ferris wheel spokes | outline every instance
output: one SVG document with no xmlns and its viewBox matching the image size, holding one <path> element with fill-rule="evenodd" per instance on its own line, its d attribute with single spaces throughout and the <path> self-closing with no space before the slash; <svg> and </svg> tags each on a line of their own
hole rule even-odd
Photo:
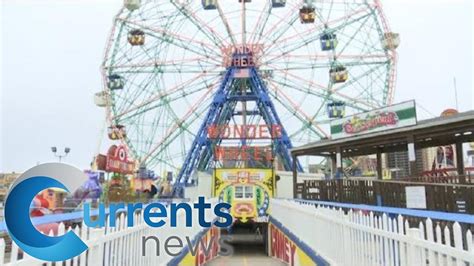
<svg viewBox="0 0 474 266">
<path fill-rule="evenodd" d="M 209 27 L 206 23 L 197 16 L 196 13 L 191 10 L 188 9 L 184 3 L 180 5 L 180 4 L 175 1 L 177 0 L 170 0 L 171 3 L 177 7 L 177 8 L 182 14 L 191 19 L 192 23 L 195 25 L 198 30 L 202 32 L 212 41 L 213 41 L 216 46 L 220 48 L 226 45 L 228 45 L 227 41 L 221 36 L 213 29 Z M 208 30 L 209 31 L 204 31 L 203 27 L 204 28 Z"/>
<path fill-rule="evenodd" d="M 143 157 L 143 161 L 146 161 L 156 150 L 160 148 L 161 144 L 165 143 L 166 140 L 171 136 L 172 136 L 175 131 L 182 126 L 185 121 L 191 116 L 194 115 L 197 110 L 197 109 L 202 108 L 208 108 L 207 107 L 203 102 L 214 90 L 218 85 L 220 83 L 216 83 L 215 86 L 210 87 L 200 98 L 195 101 L 195 102 L 182 118 L 180 118 L 179 121 L 175 121 L 174 126 L 170 127 L 165 137 L 156 145 L 150 150 L 150 152 Z"/>
<path fill-rule="evenodd" d="M 350 14 L 348 14 L 344 17 L 351 18 L 353 19 L 346 21 L 342 18 L 338 18 L 330 21 L 325 25 L 318 25 L 303 31 L 304 32 L 298 32 L 283 39 L 279 39 L 281 36 L 276 39 L 271 39 L 269 48 L 268 46 L 266 51 L 271 51 L 273 46 L 279 43 L 289 43 L 289 45 L 293 44 L 295 47 L 286 48 L 289 46 L 277 47 L 281 49 L 281 55 L 287 54 L 292 52 L 308 44 L 319 40 L 323 34 L 321 31 L 326 26 L 335 24 L 332 28 L 332 31 L 337 31 L 343 28 L 352 23 L 370 15 L 370 10 L 367 8 L 364 8 L 357 10 Z M 267 60 L 270 62 L 280 58 L 279 56 Z M 364 14 L 360 17 L 356 17 L 354 18 L 352 17 L 361 13 Z M 343 22 L 340 24 L 336 24 L 336 23 Z"/>
<path fill-rule="evenodd" d="M 216 4 L 219 16 L 221 20 L 224 25 L 228 36 L 231 40 L 232 44 L 235 46 L 237 46 L 237 42 L 231 28 L 225 15 L 218 1 L 217 0 Z"/>
<path fill-rule="evenodd" d="M 315 121 L 306 113 L 293 101 L 289 95 L 288 95 L 282 90 L 278 88 L 273 81 L 269 80 L 268 81 L 270 86 L 269 86 L 274 92 L 273 97 L 278 101 L 289 111 L 294 110 L 292 111 L 298 114 L 297 118 L 302 122 L 305 124 L 307 123 L 314 127 L 314 133 L 321 137 L 327 137 L 329 136 L 327 132 L 318 125 L 316 121 Z M 285 105 L 287 104 L 279 100 L 276 96 L 277 92 L 280 96 L 281 94 L 285 99 L 290 105 L 291 106 Z"/>
<path fill-rule="evenodd" d="M 313 88 L 313 87 L 324 90 L 327 93 L 333 94 L 338 96 L 348 102 L 352 102 L 355 104 L 359 104 L 363 106 L 365 106 L 365 108 L 360 108 L 363 110 L 369 110 L 378 108 L 378 106 L 373 105 L 364 101 L 354 98 L 348 95 L 338 91 L 334 91 L 326 87 L 322 87 L 314 86 L 315 85 L 314 81 L 308 79 L 290 72 L 287 72 L 287 75 L 291 76 L 295 79 L 292 80 L 297 80 L 306 84 L 308 88 Z"/>
<path fill-rule="evenodd" d="M 267 10 L 260 12 L 260 13 L 253 29 L 250 35 L 250 43 L 257 43 L 260 41 L 258 40 L 255 41 L 255 37 L 256 35 L 261 36 L 263 30 L 270 16 L 273 6 L 272 4 L 271 6 L 269 1 L 267 1 L 263 9 L 263 10 Z M 259 33 L 257 35 L 256 32 L 258 29 Z M 261 18 L 265 17 L 264 18 L 264 19 Z M 263 22 L 262 24 L 260 23 Z"/>
<path fill-rule="evenodd" d="M 154 101 L 154 105 L 151 104 L 145 108 L 141 108 L 136 110 L 136 112 L 132 113 L 131 114 L 130 112 L 128 116 L 121 117 L 116 118 L 122 120 L 127 120 L 140 115 L 144 113 L 164 106 L 168 104 L 181 99 L 182 98 L 182 94 L 174 95 L 176 96 L 172 97 L 172 94 L 165 95 L 165 94 L 161 97 L 167 100 L 166 101 L 162 101 L 161 99 Z M 207 82 L 204 82 L 200 83 L 200 86 L 191 86 L 189 87 L 193 89 L 192 90 L 186 91 L 186 95 L 189 96 L 202 91 L 209 88 L 209 87 L 214 86 L 219 81 L 217 80 L 211 84 L 207 84 Z M 177 92 L 181 92 L 183 91 L 179 91 Z"/>
<path fill-rule="evenodd" d="M 218 58 L 219 54 L 214 51 L 221 49 L 217 45 L 201 41 L 197 41 L 193 39 L 186 36 L 171 32 L 167 29 L 163 28 L 150 27 L 139 22 L 134 21 L 124 18 L 117 19 L 135 27 L 139 27 L 148 30 L 149 32 L 149 35 L 159 39 L 162 41 L 175 45 L 182 49 L 190 51 L 202 56 L 206 56 L 206 53 L 203 54 L 202 51 L 205 50 L 214 54 Z M 154 35 L 150 34 L 151 31 L 159 35 Z M 176 43 L 176 40 L 181 41 Z M 207 49 L 203 49 L 204 46 Z"/>
<path fill-rule="evenodd" d="M 189 88 L 189 85 L 193 82 L 197 80 L 199 80 L 203 77 L 207 75 L 207 73 L 200 73 L 199 75 L 195 76 L 194 77 L 179 84 L 166 91 L 166 94 L 163 94 L 163 91 L 159 91 L 154 95 L 150 95 L 150 97 L 144 101 L 140 103 L 136 104 L 131 108 L 122 112 L 117 115 L 114 116 L 114 119 L 118 118 L 133 111 L 143 107 L 158 100 L 164 96 L 165 95 L 169 95 L 170 93 L 180 91 L 178 90 Z"/>
</svg>

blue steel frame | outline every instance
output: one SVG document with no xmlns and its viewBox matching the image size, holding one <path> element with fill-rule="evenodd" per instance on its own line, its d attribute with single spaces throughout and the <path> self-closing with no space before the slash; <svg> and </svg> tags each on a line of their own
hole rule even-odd
<svg viewBox="0 0 474 266">
<path fill-rule="evenodd" d="M 255 67 L 248 67 L 249 73 L 250 92 L 243 96 L 238 90 L 234 89 L 235 73 L 242 67 L 230 66 L 227 69 L 223 77 L 222 82 L 214 96 L 213 100 L 203 122 L 198 131 L 177 178 L 174 188 L 173 195 L 176 197 L 182 197 L 186 184 L 196 169 L 205 170 L 209 169 L 210 163 L 212 160 L 212 142 L 219 144 L 221 140 L 210 140 L 207 135 L 207 128 L 212 125 L 226 125 L 236 113 L 234 110 L 237 102 L 248 101 L 255 101 L 258 108 L 258 113 L 269 127 L 273 125 L 279 125 L 281 128 L 281 138 L 273 138 L 273 145 L 275 154 L 280 156 L 283 166 L 286 171 L 292 171 L 292 159 L 290 149 L 293 147 L 290 139 L 285 129 L 282 124 L 275 107 L 269 96 L 268 91 L 263 81 L 260 77 Z M 302 167 L 298 160 L 297 165 L 298 171 L 302 172 Z M 243 139 L 242 144 L 246 143 Z"/>
</svg>

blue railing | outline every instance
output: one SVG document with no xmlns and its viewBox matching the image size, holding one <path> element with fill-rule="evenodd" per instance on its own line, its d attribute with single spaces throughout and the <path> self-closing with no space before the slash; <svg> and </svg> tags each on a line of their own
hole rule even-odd
<svg viewBox="0 0 474 266">
<path fill-rule="evenodd" d="M 310 200 L 294 199 L 294 201 L 304 204 L 323 206 L 338 208 L 358 210 L 369 211 L 374 212 L 385 213 L 388 215 L 398 215 L 415 217 L 424 218 L 429 218 L 433 220 L 441 220 L 453 222 L 474 224 L 474 215 L 455 213 L 435 211 L 412 209 L 389 207 L 377 206 L 361 204 L 357 204 L 341 203 L 321 201 Z"/>
<path fill-rule="evenodd" d="M 81 211 L 76 211 L 76 212 L 56 214 L 51 214 L 39 217 L 35 217 L 31 219 L 34 226 L 35 225 L 40 225 L 53 223 L 57 223 L 75 220 L 79 220 L 83 221 L 84 213 L 81 209 Z M 145 208 L 148 204 L 153 203 L 161 203 L 167 205 L 169 204 L 171 200 L 157 200 L 159 201 L 154 201 L 144 205 L 143 208 Z M 4 221 L 0 221 L 0 233 L 6 232 L 7 230 L 6 226 Z M 91 210 L 91 216 L 97 216 L 100 212 L 97 210 Z M 107 207 L 104 215 L 109 216 L 109 210 Z M 190 199 L 183 199 L 184 201 L 188 201 Z M 119 210 L 119 212 L 124 212 L 124 210 Z"/>
</svg>

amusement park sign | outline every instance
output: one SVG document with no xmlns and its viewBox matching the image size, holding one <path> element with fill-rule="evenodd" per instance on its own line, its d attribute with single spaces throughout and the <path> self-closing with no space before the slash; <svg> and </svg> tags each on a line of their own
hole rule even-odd
<svg viewBox="0 0 474 266">
<path fill-rule="evenodd" d="M 410 101 L 380 109 L 335 120 L 331 122 L 331 133 L 332 139 L 342 138 L 357 135 L 381 131 L 388 129 L 390 129 L 414 125 L 417 123 L 415 101 Z"/>
<path fill-rule="evenodd" d="M 109 149 L 107 155 L 99 154 L 96 158 L 97 169 L 108 172 L 112 172 L 124 174 L 130 174 L 134 173 L 135 169 L 135 162 L 129 159 L 127 150 L 125 146 L 119 145 L 112 145 Z"/>
</svg>

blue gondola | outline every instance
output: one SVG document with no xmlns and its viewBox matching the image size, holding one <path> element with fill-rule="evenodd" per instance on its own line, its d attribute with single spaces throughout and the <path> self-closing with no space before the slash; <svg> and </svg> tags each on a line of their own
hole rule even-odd
<svg viewBox="0 0 474 266">
<path fill-rule="evenodd" d="M 204 10 L 212 10 L 217 9 L 217 0 L 201 0 L 202 4 Z"/>
<path fill-rule="evenodd" d="M 335 101 L 327 104 L 327 110 L 329 118 L 341 118 L 345 116 L 345 103 L 340 101 Z"/>
<path fill-rule="evenodd" d="M 124 85 L 124 81 L 122 77 L 116 74 L 113 74 L 108 76 L 108 80 L 107 84 L 109 89 L 112 90 L 119 90 L 123 89 Z"/>
<path fill-rule="evenodd" d="M 336 34 L 332 33 L 324 33 L 320 38 L 321 45 L 321 49 L 324 51 L 328 51 L 333 50 L 335 49 L 338 43 L 337 37 Z"/>
<path fill-rule="evenodd" d="M 286 0 L 272 0 L 272 7 L 275 8 L 284 7 L 286 4 Z"/>
</svg>

